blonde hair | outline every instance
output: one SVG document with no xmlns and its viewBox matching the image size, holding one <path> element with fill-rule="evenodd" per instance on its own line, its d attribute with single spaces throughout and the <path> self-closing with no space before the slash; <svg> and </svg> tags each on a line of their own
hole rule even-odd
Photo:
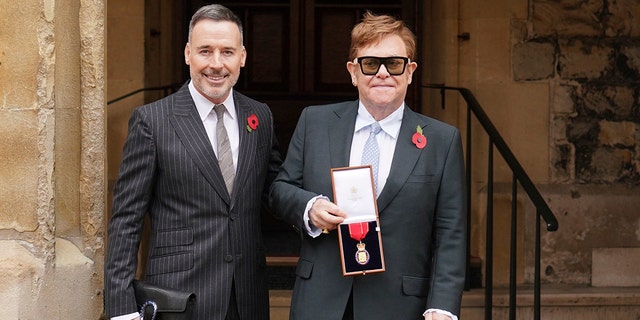
<svg viewBox="0 0 640 320">
<path fill-rule="evenodd" d="M 353 60 L 356 56 L 359 49 L 366 47 L 379 42 L 386 36 L 395 35 L 399 36 L 405 44 L 408 58 L 414 61 L 416 54 L 416 39 L 414 33 L 408 28 L 404 22 L 388 15 L 376 15 L 367 10 L 363 16 L 362 21 L 355 26 L 351 33 L 351 44 L 349 52 L 349 60 Z"/>
</svg>

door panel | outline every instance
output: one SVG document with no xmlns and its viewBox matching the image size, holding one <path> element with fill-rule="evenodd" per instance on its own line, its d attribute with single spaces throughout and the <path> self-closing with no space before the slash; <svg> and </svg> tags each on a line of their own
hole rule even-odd
<svg viewBox="0 0 640 320">
<path fill-rule="evenodd" d="M 289 62 L 290 58 L 289 49 L 290 34 L 289 29 L 289 8 L 269 8 L 263 10 L 245 12 L 247 21 L 245 35 L 248 50 L 247 67 L 242 73 L 244 77 L 243 87 L 252 91 L 288 92 L 290 80 L 290 72 L 291 66 Z"/>
<path fill-rule="evenodd" d="M 366 9 L 378 14 L 388 14 L 402 18 L 417 34 L 419 44 L 421 36 L 415 26 L 419 25 L 420 0 L 378 0 L 374 1 L 356 0 L 285 0 L 237 1 L 215 1 L 230 8 L 242 19 L 244 28 L 244 43 L 248 54 L 246 66 L 242 71 L 235 89 L 251 97 L 269 104 L 274 116 L 276 131 L 284 157 L 301 110 L 310 105 L 357 99 L 357 91 L 352 85 L 346 67 L 352 27 L 359 21 Z M 187 28 L 190 17 L 201 6 L 212 2 L 197 0 L 174 1 L 174 12 L 182 12 L 182 15 L 168 15 L 167 9 L 157 4 L 168 2 L 164 0 L 160 2 L 150 1 L 147 6 L 166 13 L 145 17 L 153 28 L 160 28 L 157 18 L 171 19 L 171 23 L 161 25 L 172 25 L 173 30 L 160 30 L 161 41 L 152 42 L 152 48 L 146 48 L 149 52 L 163 48 L 174 48 L 177 56 L 169 57 L 161 56 L 159 65 L 172 65 L 183 62 L 182 51 L 187 40 Z M 268 254 L 297 256 L 298 252 L 298 239 L 291 227 L 265 214 L 263 220 L 263 226 Z M 407 103 L 413 109 L 420 108 L 419 89 L 420 76 L 415 75 L 408 92 Z M 183 66 L 182 72 L 176 72 L 172 83 L 183 83 L 189 78 L 188 67 Z M 162 68 L 148 66 L 147 79 L 156 79 Z"/>
</svg>

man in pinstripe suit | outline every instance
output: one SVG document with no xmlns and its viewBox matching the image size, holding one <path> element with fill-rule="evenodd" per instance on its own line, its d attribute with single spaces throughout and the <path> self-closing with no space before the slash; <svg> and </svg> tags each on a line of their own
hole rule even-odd
<svg viewBox="0 0 640 320">
<path fill-rule="evenodd" d="M 260 210 L 267 190 L 281 163 L 273 127 L 272 115 L 267 105 L 246 97 L 232 89 L 245 62 L 246 52 L 242 42 L 242 26 L 240 20 L 228 9 L 219 5 L 209 5 L 197 10 L 189 24 L 189 40 L 185 48 L 185 61 L 189 65 L 191 80 L 175 93 L 163 99 L 136 109 L 132 114 L 118 179 L 115 189 L 112 217 L 108 231 L 108 250 L 105 268 L 105 306 L 107 317 L 113 319 L 134 319 L 138 318 L 132 283 L 137 267 L 137 257 L 144 217 L 148 212 L 151 222 L 150 243 L 146 269 L 146 281 L 162 286 L 196 293 L 195 319 L 247 319 L 256 320 L 269 318 L 268 293 L 265 278 L 265 259 L 261 235 Z M 233 185 L 228 189 L 218 161 L 222 150 L 217 139 L 224 135 L 216 127 L 221 120 L 231 152 Z M 214 111 L 224 104 L 219 120 Z"/>
</svg>

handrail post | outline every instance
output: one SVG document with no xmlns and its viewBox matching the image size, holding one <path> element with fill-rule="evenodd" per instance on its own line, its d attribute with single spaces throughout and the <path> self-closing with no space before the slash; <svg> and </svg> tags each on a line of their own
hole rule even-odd
<svg viewBox="0 0 640 320">
<path fill-rule="evenodd" d="M 541 291 L 541 270 L 540 266 L 541 260 L 541 243 L 540 218 L 541 216 L 538 210 L 536 210 L 535 237 L 535 255 L 534 262 L 535 260 L 534 271 L 534 320 L 540 320 L 540 311 L 541 303 L 540 299 Z"/>
<path fill-rule="evenodd" d="M 514 174 L 512 177 L 511 221 L 510 244 L 510 249 L 509 292 L 509 320 L 516 320 L 516 283 L 517 279 L 516 274 L 516 268 L 517 260 L 516 262 L 517 248 L 517 180 Z"/>
<path fill-rule="evenodd" d="M 491 138 L 489 139 L 488 162 L 487 203 L 486 222 L 486 260 L 485 264 L 486 268 L 485 273 L 485 320 L 492 320 L 492 309 L 493 305 L 492 301 L 493 287 L 492 282 L 493 284 L 493 142 Z"/>
<path fill-rule="evenodd" d="M 471 125 L 471 110 L 467 106 L 466 119 L 466 158 L 466 194 L 467 206 L 466 210 L 467 220 L 467 240 L 466 271 L 465 289 L 468 290 L 471 288 L 471 258 L 470 260 L 471 252 L 471 227 L 470 222 L 472 217 L 471 214 L 471 171 L 472 149 L 471 138 L 472 134 Z"/>
</svg>

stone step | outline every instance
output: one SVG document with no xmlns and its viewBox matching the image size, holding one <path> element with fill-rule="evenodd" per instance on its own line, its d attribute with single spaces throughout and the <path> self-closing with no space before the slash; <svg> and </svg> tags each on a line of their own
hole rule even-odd
<svg viewBox="0 0 640 320">
<path fill-rule="evenodd" d="M 548 320 L 585 320 L 608 319 L 640 319 L 640 287 L 582 287 L 558 285 L 543 285 L 541 291 L 541 319 Z M 484 289 L 474 289 L 464 293 L 463 298 L 461 320 L 484 320 Z M 524 320 L 533 319 L 533 288 L 519 288 L 516 298 L 516 320 Z M 507 289 L 494 289 L 492 319 L 509 319 L 509 297 Z"/>
<path fill-rule="evenodd" d="M 640 319 L 640 287 L 576 287 L 557 285 L 544 285 L 541 290 L 541 319 L 550 320 Z M 460 320 L 484 320 L 484 289 L 473 289 L 464 292 Z M 291 290 L 271 290 L 270 294 L 271 320 L 288 320 Z M 533 319 L 533 289 L 520 287 L 516 299 L 516 320 L 522 320 Z M 508 289 L 494 289 L 492 319 L 509 319 L 509 314 L 508 304 L 509 302 Z"/>
</svg>

